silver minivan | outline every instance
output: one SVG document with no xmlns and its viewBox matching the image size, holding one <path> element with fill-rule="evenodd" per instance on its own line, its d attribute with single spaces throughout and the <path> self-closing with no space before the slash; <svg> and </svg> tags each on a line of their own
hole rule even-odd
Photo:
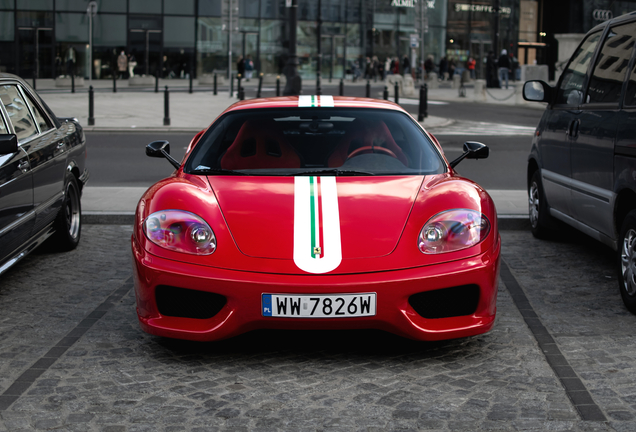
<svg viewBox="0 0 636 432">
<path fill-rule="evenodd" d="M 532 232 L 536 237 L 543 238 L 550 235 L 554 227 L 554 219 L 558 219 L 617 250 L 617 269 L 621 295 L 626 306 L 632 313 L 636 313 L 636 52 L 636 13 L 630 13 L 605 22 L 592 29 L 585 37 L 572 56 L 554 88 L 542 81 L 529 81 L 524 84 L 523 95 L 525 100 L 549 103 L 534 136 L 527 169 L 530 220 Z"/>
</svg>

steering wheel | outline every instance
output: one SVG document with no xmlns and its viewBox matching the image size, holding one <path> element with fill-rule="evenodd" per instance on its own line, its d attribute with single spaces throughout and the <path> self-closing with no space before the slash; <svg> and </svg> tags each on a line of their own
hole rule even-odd
<svg viewBox="0 0 636 432">
<path fill-rule="evenodd" d="M 365 146 L 357 149 L 353 151 L 347 156 L 347 160 L 359 155 L 369 153 L 383 153 L 396 159 L 398 159 L 394 152 L 386 148 L 378 146 Z"/>
</svg>

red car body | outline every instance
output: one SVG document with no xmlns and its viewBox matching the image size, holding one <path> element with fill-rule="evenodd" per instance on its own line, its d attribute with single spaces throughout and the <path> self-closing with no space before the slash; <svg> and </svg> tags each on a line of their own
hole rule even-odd
<svg viewBox="0 0 636 432">
<path fill-rule="evenodd" d="M 139 201 L 132 240 L 134 279 L 138 318 L 143 330 L 154 335 L 201 341 L 218 340 L 256 329 L 380 329 L 413 339 L 430 341 L 471 336 L 490 331 L 495 319 L 500 253 L 500 243 L 495 205 L 485 190 L 475 183 L 456 174 L 445 159 L 438 142 L 425 132 L 441 154 L 445 165 L 445 172 L 433 175 L 401 175 L 336 177 L 341 249 L 341 259 L 335 268 L 320 272 L 302 270 L 294 257 L 295 176 L 257 176 L 195 175 L 184 172 L 184 166 L 202 136 L 203 130 L 192 141 L 180 166 L 172 175 L 149 188 Z M 376 315 L 339 318 L 297 318 L 264 316 L 263 293 L 311 294 L 372 293 L 376 295 Z M 217 248 L 211 255 L 193 255 L 163 248 L 150 240 L 144 230 L 144 222 L 151 214 L 169 209 L 178 209 L 192 213 L 205 220 L 215 233 Z M 451 209 L 470 209 L 481 213 L 491 223 L 488 235 L 479 243 L 465 249 L 438 254 L 424 254 L 418 248 L 417 239 L 424 224 L 432 217 Z M 157 305 L 158 287 L 174 296 L 192 292 L 214 293 L 221 302 L 213 317 L 197 318 L 162 314 Z M 474 310 L 459 316 L 426 317 L 417 312 L 413 295 L 452 288 L 458 290 L 440 298 L 447 303 L 460 302 L 473 291 L 462 291 L 463 287 L 473 287 L 476 294 Z M 255 109 L 298 108 L 298 96 L 244 101 L 232 105 L 226 112 Z M 409 115 L 401 107 L 390 102 L 360 98 L 334 97 L 334 107 L 394 110 Z M 178 302 L 182 298 L 173 297 L 168 302 Z"/>
</svg>

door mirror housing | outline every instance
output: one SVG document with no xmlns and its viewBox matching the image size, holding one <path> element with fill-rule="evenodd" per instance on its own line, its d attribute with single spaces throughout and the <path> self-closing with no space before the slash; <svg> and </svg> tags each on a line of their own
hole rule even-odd
<svg viewBox="0 0 636 432">
<path fill-rule="evenodd" d="M 543 102 L 551 102 L 553 90 L 552 87 L 543 81 L 539 80 L 532 80 L 525 83 L 523 87 L 523 96 L 524 100 L 528 101 Z"/>
<path fill-rule="evenodd" d="M 16 134 L 0 134 L 0 155 L 12 154 L 18 152 L 18 142 Z"/>
<path fill-rule="evenodd" d="M 459 157 L 451 162 L 450 163 L 451 168 L 453 168 L 460 162 L 465 158 L 472 159 L 486 159 L 489 155 L 489 148 L 482 143 L 470 141 L 466 141 L 463 146 L 464 153 Z"/>
<path fill-rule="evenodd" d="M 170 146 L 168 140 L 160 140 L 149 143 L 146 147 L 146 155 L 150 157 L 166 158 L 176 169 L 180 169 L 180 163 L 173 158 L 170 154 Z"/>
</svg>

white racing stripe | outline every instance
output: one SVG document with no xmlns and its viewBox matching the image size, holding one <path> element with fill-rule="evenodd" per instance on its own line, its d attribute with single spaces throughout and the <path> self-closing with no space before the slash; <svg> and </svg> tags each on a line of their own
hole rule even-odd
<svg viewBox="0 0 636 432">
<path fill-rule="evenodd" d="M 342 259 L 339 213 L 336 179 L 334 176 L 317 177 L 303 176 L 296 176 L 295 181 L 294 206 L 294 240 L 293 259 L 298 268 L 309 273 L 319 274 L 326 273 L 335 269 L 339 266 Z M 318 246 L 320 242 L 320 213 L 322 217 L 322 245 Z M 320 254 L 316 252 L 316 247 L 320 247 Z M 322 206 L 317 205 L 321 200 Z M 315 212 L 311 212 L 313 206 Z"/>
</svg>

